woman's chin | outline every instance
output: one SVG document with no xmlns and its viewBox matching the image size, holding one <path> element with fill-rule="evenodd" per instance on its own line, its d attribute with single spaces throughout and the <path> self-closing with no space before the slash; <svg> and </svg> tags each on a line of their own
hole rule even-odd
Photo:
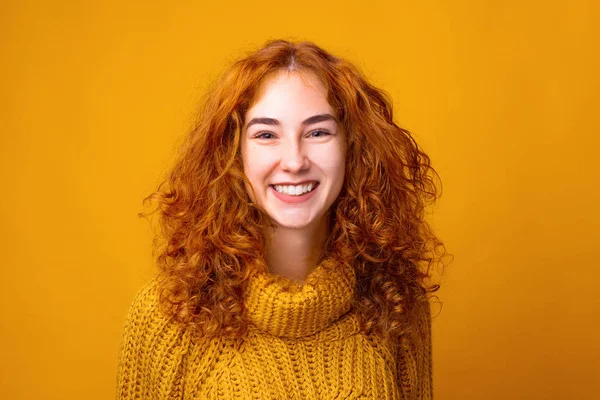
<svg viewBox="0 0 600 400">
<path fill-rule="evenodd" d="M 286 229 L 305 229 L 314 226 L 317 221 L 314 217 L 306 216 L 281 216 L 281 215 L 274 218 L 275 221 L 278 227 Z"/>
<path fill-rule="evenodd" d="M 276 220 L 277 226 L 278 228 L 287 229 L 303 229 L 311 227 L 311 223 L 306 221 L 301 221 L 281 220 Z"/>
</svg>

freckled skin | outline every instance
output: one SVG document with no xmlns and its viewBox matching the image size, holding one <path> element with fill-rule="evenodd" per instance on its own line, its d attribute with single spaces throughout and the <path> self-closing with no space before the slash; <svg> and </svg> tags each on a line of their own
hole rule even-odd
<svg viewBox="0 0 600 400">
<path fill-rule="evenodd" d="M 253 200 L 264 208 L 268 214 L 281 227 L 299 229 L 323 223 L 327 211 L 340 193 L 344 180 L 346 147 L 343 129 L 334 121 L 325 121 L 307 125 L 301 124 L 304 120 L 315 115 L 326 114 L 337 115 L 327 100 L 327 91 L 315 76 L 307 73 L 282 71 L 263 83 L 257 100 L 247 112 L 245 118 L 245 125 L 254 118 L 261 117 L 273 118 L 279 120 L 279 125 L 256 124 L 244 129 L 242 141 L 242 153 L 244 172 L 254 189 L 256 196 Z M 286 203 L 274 196 L 273 190 L 269 185 L 285 182 L 296 182 L 314 180 L 321 182 L 312 197 L 306 201 L 294 204 Z"/>
</svg>

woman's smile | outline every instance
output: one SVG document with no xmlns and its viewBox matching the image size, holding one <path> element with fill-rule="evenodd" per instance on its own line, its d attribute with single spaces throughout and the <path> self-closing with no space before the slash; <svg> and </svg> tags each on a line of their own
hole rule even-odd
<svg viewBox="0 0 600 400">
<path fill-rule="evenodd" d="M 280 200 L 286 203 L 299 203 L 307 201 L 313 197 L 319 186 L 319 182 L 314 182 L 316 183 L 311 182 L 307 184 L 294 186 L 295 185 L 270 185 L 270 188 L 275 196 Z"/>
</svg>

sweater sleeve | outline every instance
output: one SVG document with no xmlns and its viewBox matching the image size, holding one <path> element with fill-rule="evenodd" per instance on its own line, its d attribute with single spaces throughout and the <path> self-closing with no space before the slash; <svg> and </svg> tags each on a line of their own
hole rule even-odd
<svg viewBox="0 0 600 400">
<path fill-rule="evenodd" d="M 399 351 L 398 374 L 400 382 L 400 391 L 403 399 L 427 400 L 431 400 L 433 396 L 432 355 L 431 320 L 430 302 L 426 301 L 419 304 L 414 311 L 417 316 L 417 323 L 413 332 L 401 338 Z"/>
<path fill-rule="evenodd" d="M 124 328 L 118 361 L 117 374 L 117 400 L 162 398 L 158 376 L 161 372 L 157 368 L 166 363 L 161 353 L 161 347 L 157 346 L 158 338 L 165 337 L 171 337 L 168 320 L 160 311 L 158 306 L 157 281 L 153 279 L 142 287 L 136 295 L 129 309 Z"/>
</svg>

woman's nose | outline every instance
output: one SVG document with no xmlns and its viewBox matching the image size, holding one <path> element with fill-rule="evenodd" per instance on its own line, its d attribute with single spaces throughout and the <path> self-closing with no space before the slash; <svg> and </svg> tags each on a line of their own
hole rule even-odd
<svg viewBox="0 0 600 400">
<path fill-rule="evenodd" d="M 281 155 L 281 159 L 280 163 L 282 168 L 287 171 L 294 172 L 298 172 L 307 169 L 309 165 L 309 161 L 307 155 L 305 154 L 304 147 L 299 143 L 289 143 L 283 146 Z"/>
</svg>

